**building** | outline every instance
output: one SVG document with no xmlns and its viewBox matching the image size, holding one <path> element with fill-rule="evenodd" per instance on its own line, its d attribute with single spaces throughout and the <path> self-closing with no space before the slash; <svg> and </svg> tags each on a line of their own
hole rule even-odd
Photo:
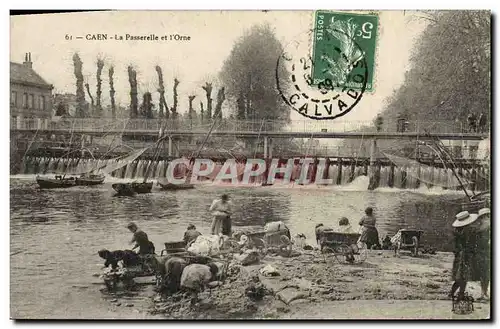
<svg viewBox="0 0 500 329">
<path fill-rule="evenodd" d="M 52 116 L 53 107 L 52 102 L 52 94 L 53 86 L 48 83 L 37 73 L 33 69 L 33 64 L 31 60 L 31 53 L 25 54 L 25 60 L 22 64 L 10 62 L 10 102 L 11 124 L 18 127 L 25 125 L 35 125 L 39 127 L 46 126 Z"/>
</svg>

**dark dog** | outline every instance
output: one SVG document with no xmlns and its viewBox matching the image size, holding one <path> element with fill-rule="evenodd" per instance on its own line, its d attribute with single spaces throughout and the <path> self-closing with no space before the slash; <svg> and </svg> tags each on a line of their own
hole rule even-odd
<svg viewBox="0 0 500 329">
<path fill-rule="evenodd" d="M 391 250 L 393 247 L 393 243 L 392 245 L 391 239 L 387 234 L 382 243 L 382 249 L 385 250 Z"/>
<path fill-rule="evenodd" d="M 104 266 L 106 267 L 111 266 L 114 270 L 118 268 L 118 261 L 122 261 L 124 267 L 132 267 L 137 266 L 141 264 L 141 260 L 139 256 L 134 252 L 130 250 L 121 250 L 111 251 L 104 249 L 98 252 L 98 255 L 102 258 L 106 260 Z"/>
</svg>

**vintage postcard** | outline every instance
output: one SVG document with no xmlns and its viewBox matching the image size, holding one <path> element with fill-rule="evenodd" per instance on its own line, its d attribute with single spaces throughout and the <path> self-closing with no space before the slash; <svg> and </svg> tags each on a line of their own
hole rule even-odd
<svg viewBox="0 0 500 329">
<path fill-rule="evenodd" d="M 329 10 L 303 11 L 104 11 L 21 15 L 10 13 L 10 315 L 16 319 L 490 319 L 491 235 L 490 231 L 491 11 L 351 11 Z"/>
</svg>

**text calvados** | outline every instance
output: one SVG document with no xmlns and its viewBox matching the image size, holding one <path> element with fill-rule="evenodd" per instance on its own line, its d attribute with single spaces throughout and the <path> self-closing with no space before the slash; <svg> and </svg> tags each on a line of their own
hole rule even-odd
<svg viewBox="0 0 500 329">
<path fill-rule="evenodd" d="M 300 113 L 301 113 L 316 117 L 329 117 L 334 116 L 349 109 L 357 99 L 361 96 L 361 92 L 349 88 L 346 92 L 333 95 L 328 102 L 315 101 L 308 97 L 307 98 L 300 94 L 296 93 L 291 95 L 288 100 L 291 106 L 295 108 Z"/>
</svg>

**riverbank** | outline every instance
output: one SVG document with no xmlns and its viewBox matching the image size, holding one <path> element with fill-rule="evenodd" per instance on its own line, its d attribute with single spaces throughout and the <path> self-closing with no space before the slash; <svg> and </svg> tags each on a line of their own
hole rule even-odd
<svg viewBox="0 0 500 329">
<path fill-rule="evenodd" d="M 457 315 L 451 312 L 451 302 L 447 296 L 451 285 L 451 269 L 453 258 L 452 253 L 440 253 L 415 257 L 405 254 L 395 258 L 393 251 L 370 251 L 367 259 L 364 263 L 351 265 L 339 263 L 330 259 L 325 260 L 317 251 L 291 258 L 267 256 L 257 264 L 247 266 L 231 265 L 229 269 L 229 276 L 222 286 L 200 294 L 198 302 L 194 305 L 190 305 L 190 300 L 181 295 L 169 296 L 165 301 L 155 296 L 149 310 L 158 320 L 158 315 L 171 319 L 356 319 L 488 319 L 490 312 L 490 303 L 475 302 L 475 311 L 468 315 Z M 258 271 L 268 264 L 280 275 L 267 278 Z M 475 298 L 479 297 L 479 284 L 471 283 L 466 290 Z M 260 294 L 263 299 L 253 297 Z"/>
</svg>

